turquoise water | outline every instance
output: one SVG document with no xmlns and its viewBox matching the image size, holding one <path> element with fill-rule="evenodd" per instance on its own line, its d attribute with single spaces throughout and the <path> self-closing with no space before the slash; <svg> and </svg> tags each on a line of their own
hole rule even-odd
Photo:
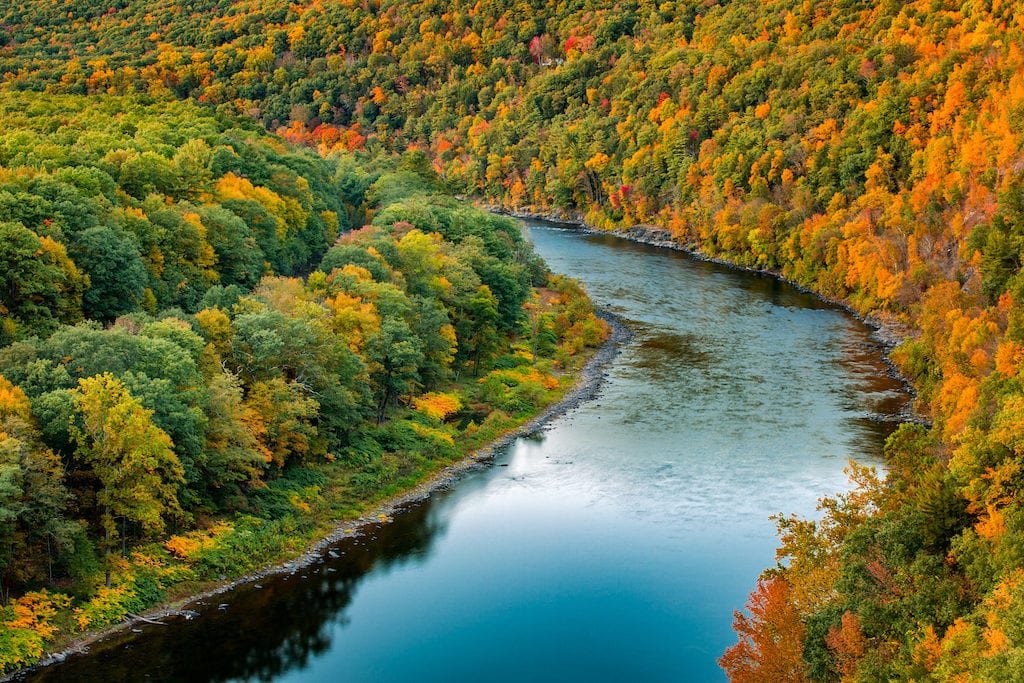
<svg viewBox="0 0 1024 683">
<path fill-rule="evenodd" d="M 526 230 L 552 269 L 582 279 L 594 300 L 630 321 L 636 336 L 611 365 L 601 395 L 550 424 L 542 433 L 514 443 L 486 470 L 469 474 L 452 489 L 409 509 L 368 536 L 343 542 L 321 564 L 216 598 L 193 621 L 143 627 L 143 633 L 113 639 L 38 676 L 38 680 L 336 681 L 723 681 L 715 660 L 734 639 L 730 628 L 733 609 L 741 608 L 759 573 L 774 562 L 774 512 L 814 515 L 817 498 L 847 488 L 843 467 L 850 457 L 877 464 L 887 427 L 871 417 L 897 412 L 907 398 L 889 377 L 862 324 L 783 283 L 609 237 L 586 236 L 535 221 Z"/>
</svg>

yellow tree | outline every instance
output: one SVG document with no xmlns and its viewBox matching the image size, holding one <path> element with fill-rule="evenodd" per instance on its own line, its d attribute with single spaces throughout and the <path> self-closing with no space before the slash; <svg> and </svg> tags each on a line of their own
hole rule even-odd
<svg viewBox="0 0 1024 683">
<path fill-rule="evenodd" d="M 184 469 L 175 453 L 170 437 L 152 422 L 153 411 L 143 407 L 139 401 L 131 396 L 125 386 L 107 372 L 91 378 L 81 379 L 73 394 L 77 420 L 70 430 L 77 447 L 75 454 L 78 460 L 89 467 L 98 482 L 96 501 L 100 514 L 99 520 L 104 539 L 103 545 L 108 558 L 118 539 L 124 540 L 118 531 L 118 520 L 140 525 L 144 534 L 160 533 L 165 528 L 165 519 L 182 514 L 177 495 L 178 485 L 184 481 Z M 107 586 L 112 582 L 109 561 L 105 577 Z"/>
</svg>

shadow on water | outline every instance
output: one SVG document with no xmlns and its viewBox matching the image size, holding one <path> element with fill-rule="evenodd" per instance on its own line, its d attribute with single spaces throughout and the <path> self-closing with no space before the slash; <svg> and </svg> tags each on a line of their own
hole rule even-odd
<svg viewBox="0 0 1024 683">
<path fill-rule="evenodd" d="M 707 342 L 698 335 L 689 333 L 679 334 L 665 331 L 651 332 L 645 330 L 643 326 L 638 324 L 636 333 L 640 340 L 629 362 L 634 367 L 646 369 L 664 368 L 671 363 L 698 367 L 712 365 L 713 351 L 707 346 Z"/>
<path fill-rule="evenodd" d="M 146 624 L 135 632 L 121 633 L 91 646 L 87 656 L 70 656 L 64 663 L 39 670 L 19 680 L 38 682 L 63 681 L 187 681 L 274 680 L 289 672 L 305 668 L 311 659 L 331 648 L 331 626 L 347 623 L 346 611 L 361 583 L 370 574 L 381 575 L 406 564 L 427 562 L 433 545 L 446 533 L 446 516 L 436 513 L 437 499 L 408 506 L 395 515 L 393 523 L 374 526 L 368 534 L 339 541 L 322 560 L 289 574 L 274 575 L 189 607 L 200 614 L 191 621 L 181 617 L 168 618 L 164 626 Z M 216 652 L 211 651 L 210 643 L 216 643 Z"/>
<path fill-rule="evenodd" d="M 685 252 L 647 244 L 628 241 L 616 235 L 586 233 L 583 238 L 587 242 L 604 246 L 619 251 L 629 251 L 640 254 L 649 254 L 659 259 L 671 259 L 685 262 L 688 270 L 703 279 L 720 279 L 722 284 L 750 294 L 749 300 L 767 302 L 774 306 L 785 307 L 796 307 L 807 310 L 833 310 L 835 306 L 768 273 L 744 270 L 731 266 L 701 259 Z M 547 223 L 543 221 L 530 221 L 535 223 L 556 229 L 566 229 L 556 223 Z"/>
</svg>

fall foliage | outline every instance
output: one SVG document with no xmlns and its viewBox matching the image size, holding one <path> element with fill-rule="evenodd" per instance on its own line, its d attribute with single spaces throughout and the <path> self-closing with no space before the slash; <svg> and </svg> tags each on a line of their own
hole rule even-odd
<svg viewBox="0 0 1024 683">
<path fill-rule="evenodd" d="M 782 577 L 759 582 L 746 605 L 749 614 L 737 612 L 734 617 L 734 629 L 739 637 L 739 642 L 729 648 L 719 661 L 731 679 L 743 683 L 767 683 L 771 681 L 806 681 L 805 667 L 802 657 L 805 628 L 799 612 L 790 600 L 790 588 Z"/>
<path fill-rule="evenodd" d="M 0 356 L 0 672 L 30 664 L 62 629 L 97 629 L 154 604 L 179 583 L 242 573 L 293 551 L 302 538 L 440 467 L 513 425 L 561 394 L 582 344 L 599 345 L 605 333 L 578 284 L 550 275 L 520 234 L 517 223 L 433 193 L 432 176 L 403 169 L 403 159 L 318 158 L 232 120 L 212 117 L 192 105 L 66 96 L 50 101 L 30 94 L 0 97 L 10 113 L 8 134 L 22 136 L 17 156 L 0 158 L 0 225 L 5 232 L 4 336 Z M 56 121 L 94 135 L 84 147 L 75 136 L 36 135 Z M 348 216 L 372 216 L 372 224 L 348 231 Z"/>
<path fill-rule="evenodd" d="M 884 477 L 855 468 L 856 493 L 823 501 L 820 521 L 781 519 L 779 561 L 752 594 L 752 616 L 736 620 L 742 640 L 724 659 L 734 676 L 798 675 L 794 636 L 802 623 L 804 674 L 809 680 L 986 677 L 1019 670 L 1022 546 L 1024 306 L 1024 13 L 1009 2 L 600 2 L 471 2 L 327 1 L 310 3 L 126 0 L 112 5 L 86 0 L 70 4 L 8 3 L 0 14 L 0 287 L 0 496 L 3 570 L 20 592 L 37 586 L 52 572 L 70 574 L 95 548 L 98 511 L 68 503 L 95 494 L 95 472 L 71 466 L 77 382 L 110 373 L 168 437 L 182 467 L 180 539 L 208 514 L 273 515 L 317 502 L 323 482 L 308 470 L 334 462 L 361 468 L 348 483 L 369 491 L 402 478 L 392 451 L 427 452 L 450 437 L 454 417 L 470 433 L 487 420 L 482 406 L 509 413 L 529 409 L 581 349 L 604 334 L 571 284 L 552 280 L 548 297 L 533 297 L 530 287 L 548 284 L 507 224 L 431 194 L 440 189 L 502 206 L 578 217 L 599 228 L 659 227 L 682 245 L 740 265 L 772 271 L 908 332 L 891 357 L 918 392 L 916 409 L 931 426 L 904 426 L 891 438 Z M 231 565 L 230 540 L 212 549 L 198 541 L 186 554 L 211 568 Z M 146 592 L 125 580 L 102 604 L 120 606 Z M 767 632 L 783 614 L 790 637 L 782 645 Z M 34 518 L 40 499 L 54 514 Z"/>
</svg>

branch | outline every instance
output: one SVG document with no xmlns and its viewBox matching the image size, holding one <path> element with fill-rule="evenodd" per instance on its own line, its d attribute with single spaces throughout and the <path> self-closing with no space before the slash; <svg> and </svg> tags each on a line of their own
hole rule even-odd
<svg viewBox="0 0 1024 683">
<path fill-rule="evenodd" d="M 166 625 L 166 623 L 164 622 L 153 620 L 133 613 L 127 612 L 126 616 L 132 619 L 155 625 Z"/>
</svg>

